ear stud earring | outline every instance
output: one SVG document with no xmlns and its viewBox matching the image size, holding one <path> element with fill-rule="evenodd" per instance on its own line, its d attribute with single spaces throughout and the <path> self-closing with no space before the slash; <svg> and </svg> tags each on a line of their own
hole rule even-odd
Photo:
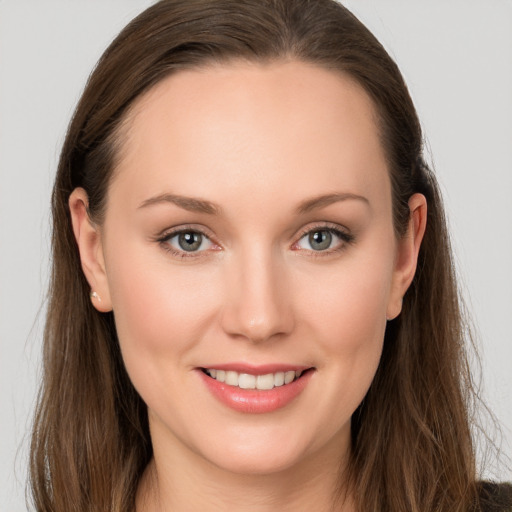
<svg viewBox="0 0 512 512">
<path fill-rule="evenodd" d="M 99 295 L 95 291 L 91 291 L 90 293 L 90 297 L 91 299 L 95 299 L 99 302 L 101 302 L 101 299 Z"/>
</svg>

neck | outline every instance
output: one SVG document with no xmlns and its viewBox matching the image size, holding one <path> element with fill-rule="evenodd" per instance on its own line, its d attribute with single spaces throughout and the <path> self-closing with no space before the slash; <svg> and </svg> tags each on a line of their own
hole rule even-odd
<svg viewBox="0 0 512 512">
<path fill-rule="evenodd" d="M 271 512 L 280 511 L 309 512 L 313 510 L 317 512 L 354 512 L 355 509 L 350 495 L 343 490 L 343 462 L 340 466 L 339 445 L 337 450 L 329 446 L 326 453 L 313 454 L 291 467 L 269 474 L 238 474 L 222 469 L 182 446 L 170 452 L 156 449 L 154 457 L 146 469 L 137 492 L 136 512 L 173 512 L 218 511 Z"/>
</svg>

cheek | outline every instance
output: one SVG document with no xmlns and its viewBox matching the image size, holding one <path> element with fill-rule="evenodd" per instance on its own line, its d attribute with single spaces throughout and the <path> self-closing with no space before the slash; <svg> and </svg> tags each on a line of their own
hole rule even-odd
<svg viewBox="0 0 512 512">
<path fill-rule="evenodd" d="M 355 282 L 346 282 L 345 293 L 339 294 L 337 298 L 334 294 L 325 312 L 325 323 L 329 328 L 329 333 L 324 336 L 325 348 L 337 362 L 334 367 L 338 373 L 338 379 L 342 381 L 341 386 L 352 391 L 355 408 L 362 399 L 372 381 L 380 359 L 386 323 L 385 315 L 386 309 L 385 293 L 381 293 L 374 288 L 368 291 L 361 280 Z"/>
<path fill-rule="evenodd" d="M 302 283 L 299 287 L 313 290 L 314 283 L 324 282 L 322 289 L 303 297 L 302 317 L 308 319 L 309 335 L 317 341 L 325 366 L 324 370 L 329 372 L 329 379 L 332 384 L 331 395 L 324 395 L 326 403 L 330 400 L 339 408 L 339 416 L 345 418 L 351 415 L 364 397 L 372 381 L 380 361 L 386 324 L 386 313 L 392 278 L 392 257 L 387 258 L 378 258 L 368 261 L 360 260 L 332 271 L 328 279 L 318 275 L 307 283 Z"/>
<path fill-rule="evenodd" d="M 380 259 L 366 263 L 357 261 L 334 270 L 325 276 L 314 275 L 306 278 L 309 282 L 301 282 L 296 293 L 303 296 L 303 313 L 315 323 L 315 328 L 324 332 L 322 339 L 328 340 L 333 346 L 351 350 L 356 350 L 374 342 L 375 338 L 380 339 L 386 324 L 386 312 L 391 288 L 392 268 L 390 260 Z M 303 290 L 315 290 L 315 283 L 318 290 L 305 294 Z M 323 283 L 320 288 L 317 283 Z"/>
<path fill-rule="evenodd" d="M 110 291 L 118 336 L 126 365 L 141 365 L 141 361 L 158 366 L 179 360 L 198 341 L 215 311 L 215 296 L 214 289 L 215 273 L 211 271 L 208 277 L 192 266 L 178 266 L 169 263 L 165 257 L 153 248 L 149 250 L 147 246 L 135 244 L 125 250 L 118 250 L 110 255 L 108 271 Z"/>
</svg>

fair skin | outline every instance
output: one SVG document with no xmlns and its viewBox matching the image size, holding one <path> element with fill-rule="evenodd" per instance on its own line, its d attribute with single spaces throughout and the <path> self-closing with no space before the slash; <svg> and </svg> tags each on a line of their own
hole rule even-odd
<svg viewBox="0 0 512 512">
<path fill-rule="evenodd" d="M 83 189 L 75 189 L 69 202 L 84 273 L 101 300 L 92 299 L 97 310 L 114 312 L 122 354 L 130 378 L 147 405 L 154 455 L 138 490 L 138 511 L 330 511 L 341 469 L 346 464 L 350 438 L 350 418 L 367 391 L 379 363 L 386 322 L 400 314 L 402 298 L 412 280 L 426 221 L 426 199 L 418 193 L 410 198 L 411 218 L 405 238 L 398 240 L 393 231 L 390 180 L 371 101 L 359 86 L 340 74 L 305 63 L 292 61 L 268 64 L 231 63 L 180 72 L 162 81 L 136 102 L 123 127 L 121 156 L 109 189 L 104 224 L 97 226 L 86 217 L 87 196 Z M 260 364 L 308 369 L 297 382 L 304 382 L 298 395 L 270 410 L 240 410 L 214 395 L 208 385 L 218 383 L 201 369 L 214 369 L 226 364 L 245 365 L 258 376 Z M 342 509 L 353 510 L 350 493 Z M 185 231 L 191 244 L 171 230 Z M 268 392 L 252 390 L 249 401 L 260 395 Z M 180 199 L 176 196 L 198 199 L 214 205 Z"/>
</svg>

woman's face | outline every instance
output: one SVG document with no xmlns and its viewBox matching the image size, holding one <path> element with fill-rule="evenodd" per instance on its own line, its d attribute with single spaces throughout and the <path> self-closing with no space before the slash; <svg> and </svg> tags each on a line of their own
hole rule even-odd
<svg viewBox="0 0 512 512">
<path fill-rule="evenodd" d="M 163 81 L 138 100 L 122 131 L 120 160 L 108 193 L 106 215 L 99 235 L 96 266 L 85 274 L 102 299 L 100 309 L 113 309 L 123 357 L 130 378 L 147 405 L 155 455 L 195 457 L 231 471 L 246 473 L 272 473 L 314 457 L 321 461 L 337 456 L 349 446 L 350 418 L 370 386 L 381 356 L 386 320 L 398 315 L 413 263 L 409 243 L 396 241 L 392 223 L 390 180 L 371 101 L 359 86 L 340 74 L 300 62 L 265 64 L 233 63 L 180 72 Z"/>
</svg>

